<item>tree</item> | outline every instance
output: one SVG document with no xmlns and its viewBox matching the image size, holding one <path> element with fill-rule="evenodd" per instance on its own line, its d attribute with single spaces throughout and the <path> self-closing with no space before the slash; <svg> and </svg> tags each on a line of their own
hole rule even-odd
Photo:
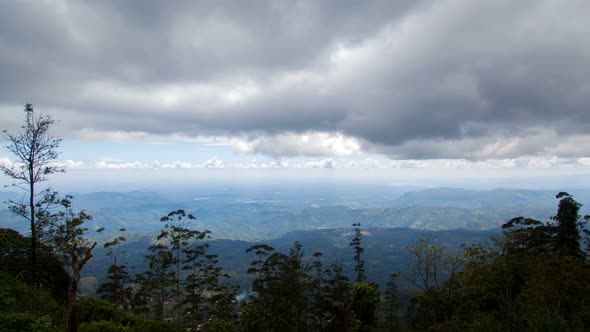
<svg viewBox="0 0 590 332">
<path fill-rule="evenodd" d="M 444 247 L 432 244 L 431 243 L 431 238 L 430 237 L 421 240 L 408 250 L 414 257 L 415 261 L 412 267 L 412 276 L 410 281 L 417 287 L 425 291 L 431 288 L 439 288 L 441 285 L 439 281 L 440 275 L 442 269 L 444 257 Z"/>
<path fill-rule="evenodd" d="M 225 325 L 231 325 L 235 319 L 236 315 L 235 296 L 238 286 L 229 285 L 224 281 L 230 278 L 229 274 L 224 273 L 222 268 L 217 264 L 219 263 L 218 256 L 214 254 L 206 254 L 202 269 L 203 291 L 205 292 L 207 305 L 204 311 L 207 322 L 205 326 L 211 325 L 214 322 L 225 322 Z M 215 331 L 214 325 L 209 329 Z"/>
<path fill-rule="evenodd" d="M 315 259 L 306 267 L 307 277 L 307 294 L 309 303 L 307 313 L 307 324 L 310 330 L 320 330 L 325 329 L 329 322 L 329 317 L 326 313 L 330 311 L 332 308 L 333 303 L 329 300 L 326 291 L 326 272 L 320 259 L 324 255 L 320 252 L 314 252 L 312 256 Z"/>
<path fill-rule="evenodd" d="M 257 256 L 247 273 L 257 275 L 257 277 L 253 282 L 252 290 L 258 294 L 249 298 L 251 302 L 246 307 L 248 314 L 244 320 L 248 330 L 264 330 L 299 331 L 307 330 L 308 285 L 309 275 L 307 274 L 308 266 L 302 262 L 303 254 L 302 244 L 295 242 L 287 255 L 277 252 L 272 247 L 263 244 L 251 246 L 246 252 L 254 252 Z"/>
<path fill-rule="evenodd" d="M 133 292 L 132 288 L 128 286 L 131 282 L 131 279 L 127 271 L 127 267 L 124 262 L 118 261 L 120 248 L 121 244 L 127 240 L 123 235 L 126 230 L 122 228 L 119 230 L 120 234 L 110 241 L 105 240 L 104 247 L 108 250 L 106 255 L 110 257 L 111 261 L 111 264 L 108 269 L 106 278 L 107 282 L 103 283 L 97 290 L 97 294 L 102 294 L 101 298 L 119 306 L 125 311 L 129 310 L 132 304 L 132 296 Z M 97 232 L 101 233 L 105 229 L 102 226 Z"/>
<path fill-rule="evenodd" d="M 351 294 L 352 302 L 350 306 L 350 310 L 354 316 L 354 324 L 358 327 L 358 331 L 373 331 L 377 324 L 377 320 L 376 311 L 380 302 L 378 286 L 372 282 L 357 282 L 350 284 L 349 289 Z"/>
<path fill-rule="evenodd" d="M 386 306 L 385 311 L 385 322 L 388 331 L 392 332 L 398 330 L 399 328 L 398 306 L 399 292 L 396 280 L 399 276 L 399 272 L 391 274 L 386 286 L 387 286 L 384 292 L 384 301 Z"/>
<path fill-rule="evenodd" d="M 362 282 L 366 279 L 364 267 L 364 260 L 362 260 L 362 253 L 364 252 L 364 248 L 361 245 L 362 236 L 362 232 L 360 228 L 361 224 L 359 223 L 353 223 L 352 226 L 355 227 L 355 236 L 349 245 L 353 247 L 355 255 L 354 254 L 355 267 L 355 271 L 357 274 L 356 278 L 356 282 Z"/>
<path fill-rule="evenodd" d="M 15 230 L 0 228 L 0 271 L 11 275 L 18 278 L 22 281 L 31 281 L 30 260 L 30 238 L 23 236 Z M 39 258 L 38 267 L 40 272 L 38 278 L 40 288 L 50 290 L 54 297 L 61 302 L 65 302 L 67 290 L 70 283 L 70 277 L 68 273 L 65 269 L 62 262 L 51 250 L 46 244 L 39 248 Z"/>
<path fill-rule="evenodd" d="M 126 269 L 126 265 L 116 265 L 114 264 L 109 266 L 106 277 L 107 281 L 100 285 L 96 292 L 97 294 L 101 294 L 100 298 L 117 305 L 127 312 L 131 308 L 133 289 L 127 285 L 132 281 Z"/>
<path fill-rule="evenodd" d="M 557 213 L 553 221 L 543 222 L 529 218 L 519 217 L 511 219 L 502 226 L 503 234 L 492 237 L 491 244 L 470 246 L 458 254 L 451 257 L 440 247 L 427 240 L 420 242 L 411 251 L 416 260 L 413 282 L 424 291 L 414 298 L 410 307 L 410 316 L 413 327 L 418 330 L 452 331 L 457 330 L 554 331 L 580 331 L 590 329 L 590 307 L 586 300 L 590 295 L 590 266 L 579 250 L 579 231 L 584 225 L 578 215 L 579 204 L 565 192 L 557 195 L 560 200 Z"/>
<path fill-rule="evenodd" d="M 503 225 L 502 227 L 510 245 L 508 249 L 514 251 L 535 251 L 536 254 L 548 255 L 558 254 L 564 256 L 573 256 L 581 258 L 585 256 L 580 247 L 580 231 L 588 232 L 584 227 L 589 217 L 587 216 L 581 220 L 581 216 L 578 214 L 581 206 L 571 195 L 566 192 L 559 192 L 555 197 L 560 199 L 556 215 L 550 218 L 555 222 L 542 222 L 531 218 L 517 217 L 512 219 Z"/>
<path fill-rule="evenodd" d="M 448 254 L 443 246 L 432 243 L 432 239 L 428 237 L 419 241 L 409 250 L 415 260 L 412 268 L 410 281 L 424 292 L 416 296 L 413 300 L 410 308 L 412 312 L 411 316 L 415 328 L 422 329 L 426 326 L 436 326 L 440 328 L 456 318 L 462 306 L 459 288 L 457 284 L 457 275 L 466 263 L 468 259 L 464 251 L 452 255 Z"/>
<path fill-rule="evenodd" d="M 33 283 L 37 283 L 38 223 L 36 209 L 41 207 L 38 203 L 51 193 L 50 189 L 37 192 L 37 185 L 47 180 L 48 175 L 60 172 L 64 172 L 64 168 L 53 163 L 59 154 L 57 150 L 61 143 L 61 139 L 51 136 L 49 131 L 55 121 L 49 116 L 39 115 L 34 114 L 33 107 L 31 103 L 25 105 L 25 123 L 21 126 L 22 132 L 15 134 L 10 134 L 6 131 L 3 132 L 10 143 L 5 147 L 17 159 L 10 165 L 0 164 L 0 170 L 15 181 L 12 186 L 19 188 L 28 193 L 28 200 L 16 201 L 11 201 L 11 211 L 23 217 L 29 221 L 31 234 L 31 258 Z"/>
<path fill-rule="evenodd" d="M 188 313 L 190 324 L 192 328 L 196 329 L 201 320 L 201 308 L 203 297 L 202 291 L 204 282 L 202 274 L 202 270 L 205 264 L 205 251 L 209 244 L 200 242 L 207 237 L 210 231 L 203 231 L 195 235 L 189 245 L 182 249 L 184 256 L 182 268 L 188 274 L 185 279 L 185 289 L 186 294 L 180 305 L 186 305 Z"/>
<path fill-rule="evenodd" d="M 552 219 L 558 222 L 557 228 L 556 245 L 557 252 L 567 255 L 582 257 L 583 253 L 580 249 L 580 238 L 579 227 L 583 226 L 580 221 L 579 210 L 582 205 L 574 200 L 572 196 L 566 192 L 560 192 L 555 196 L 562 199 L 559 201 L 557 214 Z"/>
<path fill-rule="evenodd" d="M 164 302 L 170 300 L 171 292 L 171 287 L 175 284 L 176 278 L 175 271 L 172 269 L 174 265 L 174 259 L 172 253 L 167 245 L 160 243 L 151 244 L 148 250 L 151 252 L 145 257 L 148 264 L 148 270 L 137 276 L 136 280 L 141 286 L 139 293 L 139 298 L 145 298 L 148 304 L 152 304 L 155 314 L 155 318 L 160 321 L 164 319 Z"/>
<path fill-rule="evenodd" d="M 354 325 L 353 313 L 351 311 L 352 301 L 349 290 L 350 286 L 348 277 L 343 272 L 342 265 L 338 263 L 333 263 L 325 270 L 326 278 L 324 289 L 329 307 L 325 308 L 328 323 L 327 325 L 327 329 L 333 331 L 350 331 L 352 326 Z"/>
<path fill-rule="evenodd" d="M 191 231 L 189 227 L 191 222 L 197 219 L 191 214 L 186 214 L 184 210 L 181 209 L 173 211 L 159 220 L 164 223 L 164 228 L 158 237 L 158 240 L 165 238 L 165 239 L 169 240 L 170 248 L 173 259 L 173 264 L 175 268 L 175 286 L 176 304 L 180 304 L 181 288 L 181 275 L 180 275 L 183 257 L 183 247 L 185 247 L 189 244 L 189 240 L 193 237 L 200 235 L 200 232 Z"/>
<path fill-rule="evenodd" d="M 72 196 L 66 195 L 65 197 L 51 202 L 53 204 L 59 204 L 63 209 L 56 213 L 47 214 L 45 218 L 50 221 L 50 241 L 53 245 L 56 252 L 61 253 L 65 264 L 70 268 L 71 278 L 67 293 L 67 300 L 69 316 L 69 331 L 77 331 L 77 297 L 81 271 L 85 264 L 93 257 L 92 251 L 98 243 L 95 242 L 91 243 L 83 236 L 87 229 L 83 224 L 93 218 L 84 211 L 75 213 L 71 207 L 71 202 Z"/>
</svg>

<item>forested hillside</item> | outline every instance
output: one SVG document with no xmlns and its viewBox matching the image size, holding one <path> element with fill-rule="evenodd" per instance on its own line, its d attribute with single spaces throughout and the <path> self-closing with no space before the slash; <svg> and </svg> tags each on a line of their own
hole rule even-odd
<svg viewBox="0 0 590 332">
<path fill-rule="evenodd" d="M 162 228 L 155 241 L 136 241 L 135 246 L 145 246 L 144 265 L 131 268 L 128 253 L 136 250 L 126 246 L 125 229 L 107 239 L 101 250 L 93 249 L 95 262 L 110 262 L 107 276 L 98 286 L 97 297 L 82 297 L 76 301 L 75 323 L 80 331 L 110 330 L 161 331 L 191 329 L 208 331 L 265 331 L 286 330 L 301 331 L 458 330 L 522 330 L 581 331 L 590 327 L 590 309 L 584 300 L 590 293 L 590 267 L 586 257 L 588 238 L 584 219 L 578 215 L 580 206 L 568 193 L 559 193 L 558 211 L 551 220 L 543 222 L 528 218 L 514 218 L 504 224 L 501 232 L 494 235 L 464 231 L 429 232 L 401 229 L 363 229 L 359 223 L 347 229 L 290 233 L 277 240 L 256 244 L 233 241 L 209 241 L 209 231 L 195 229 L 195 217 L 182 210 L 172 211 L 161 219 Z M 7 228 L 1 234 L 2 302 L 1 325 L 3 329 L 16 331 L 61 330 L 67 326 L 68 292 L 72 282 L 72 262 L 48 242 L 40 247 L 40 264 L 35 282 L 31 269 L 29 239 Z M 79 214 L 64 215 L 65 220 L 81 221 Z M 225 253 L 230 264 L 224 264 Z"/>
</svg>

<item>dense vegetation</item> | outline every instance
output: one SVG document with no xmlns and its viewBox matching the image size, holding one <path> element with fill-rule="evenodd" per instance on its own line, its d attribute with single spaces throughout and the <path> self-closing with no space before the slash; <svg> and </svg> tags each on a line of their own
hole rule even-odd
<svg viewBox="0 0 590 332">
<path fill-rule="evenodd" d="M 125 241 L 124 231 L 104 243 L 112 263 L 105 282 L 99 288 L 100 299 L 82 297 L 77 303 L 76 323 L 81 331 L 118 331 L 181 330 L 188 327 L 194 330 L 263 331 L 328 331 L 415 330 L 566 331 L 585 330 L 590 327 L 590 308 L 585 300 L 590 294 L 590 267 L 587 260 L 588 232 L 585 228 L 585 219 L 578 215 L 580 205 L 568 193 L 558 193 L 559 203 L 555 218 L 545 222 L 519 217 L 505 223 L 501 235 L 493 236 L 487 244 L 469 246 L 452 254 L 429 237 L 419 241 L 409 250 L 413 258 L 409 277 L 414 286 L 410 305 L 400 303 L 399 274 L 393 272 L 386 287 L 380 290 L 376 283 L 366 280 L 363 250 L 363 231 L 357 223 L 350 241 L 350 260 L 356 269 L 353 281 L 343 274 L 341 263 L 327 263 L 319 251 L 307 256 L 298 241 L 285 253 L 265 244 L 258 244 L 246 249 L 252 258 L 248 272 L 253 280 L 245 298 L 238 300 L 235 287 L 219 266 L 219 256 L 209 253 L 208 232 L 194 230 L 194 217 L 180 209 L 162 217 L 163 228 L 156 242 L 152 243 L 146 256 L 147 270 L 132 277 L 117 247 Z M 72 276 L 65 257 L 53 246 L 41 244 L 38 287 L 31 279 L 30 240 L 13 230 L 3 229 L 0 234 L 2 312 L 0 326 L 4 330 L 62 330 L 68 326 L 68 291 Z"/>
<path fill-rule="evenodd" d="M 296 331 L 396 331 L 400 330 L 435 331 L 580 331 L 590 329 L 590 267 L 587 255 L 590 235 L 586 225 L 588 218 L 579 216 L 580 206 L 569 193 L 559 192 L 556 197 L 559 201 L 555 216 L 547 222 L 519 216 L 505 223 L 500 234 L 492 237 L 488 243 L 468 246 L 459 251 L 450 251 L 432 238 L 423 238 L 410 248 L 409 279 L 412 285 L 409 303 L 403 301 L 399 287 L 401 275 L 396 271 L 388 271 L 388 279 L 384 289 L 368 278 L 364 240 L 366 233 L 359 222 L 354 223 L 349 242 L 349 262 L 354 268 L 354 277 L 350 278 L 344 273 L 342 262 L 332 261 L 319 251 L 307 256 L 302 244 L 296 240 L 288 250 L 281 251 L 268 244 L 258 243 L 245 250 L 251 260 L 246 272 L 252 281 L 239 297 L 236 282 L 219 266 L 223 257 L 213 253 L 209 243 L 210 231 L 196 227 L 196 217 L 179 208 L 161 217 L 161 231 L 147 249 L 145 270 L 133 276 L 120 249 L 126 241 L 126 229 L 104 236 L 102 245 L 110 262 L 106 279 L 98 289 L 98 298 L 78 297 L 81 271 L 94 254 L 97 242 L 89 241 L 86 224 L 93 218 L 84 211 L 73 211 L 71 196 L 63 196 L 49 188 L 38 192 L 37 184 L 61 169 L 52 166 L 51 161 L 57 157 L 58 140 L 48 136 L 47 129 L 53 122 L 48 117 L 35 117 L 31 105 L 26 105 L 27 116 L 22 135 L 8 136 L 20 163 L 2 169 L 30 198 L 24 202 L 11 202 L 11 210 L 29 223 L 31 236 L 25 237 L 13 229 L 0 228 L 0 330 L 5 331 Z"/>
</svg>

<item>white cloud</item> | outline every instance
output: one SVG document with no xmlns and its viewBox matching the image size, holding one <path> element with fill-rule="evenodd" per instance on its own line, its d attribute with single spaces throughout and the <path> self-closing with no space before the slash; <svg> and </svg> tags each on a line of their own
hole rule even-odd
<svg viewBox="0 0 590 332">
<path fill-rule="evenodd" d="M 207 168 L 223 168 L 224 166 L 223 161 L 218 159 L 216 158 L 218 157 L 213 157 L 203 164 L 202 167 Z"/>
<path fill-rule="evenodd" d="M 8 168 L 11 168 L 15 166 L 15 162 L 14 164 L 13 161 L 6 157 L 0 157 L 0 164 Z"/>
<path fill-rule="evenodd" d="M 167 168 L 184 169 L 188 169 L 193 168 L 195 167 L 191 164 L 187 162 L 176 161 L 170 164 L 164 164 L 160 165 L 160 168 Z"/>
<path fill-rule="evenodd" d="M 292 133 L 290 134 L 268 135 L 259 136 L 252 138 L 237 138 L 232 141 L 232 146 L 238 151 L 246 153 L 251 153 L 268 155 L 273 157 L 296 156 L 350 156 L 360 152 L 360 145 L 357 139 L 349 137 L 337 132 L 310 132 L 301 134 Z"/>
<path fill-rule="evenodd" d="M 138 161 L 126 163 L 111 163 L 103 161 L 95 163 L 96 168 L 103 169 L 134 169 L 145 168 L 145 167 L 142 163 Z"/>
<path fill-rule="evenodd" d="M 58 161 L 51 164 L 58 167 L 64 167 L 67 169 L 77 169 L 84 168 L 86 167 L 84 163 L 80 161 L 68 160 L 64 160 L 66 161 Z"/>
<path fill-rule="evenodd" d="M 333 160 L 331 159 L 324 159 L 326 160 L 316 161 L 311 161 L 306 163 L 301 166 L 304 168 L 333 168 Z"/>
<path fill-rule="evenodd" d="M 299 168 L 294 165 L 290 164 L 288 160 L 284 158 L 262 162 L 256 159 L 254 159 L 248 163 L 239 163 L 229 164 L 227 168 L 240 168 L 261 169 L 268 169 L 272 168 L 276 169 L 283 168 Z"/>
<path fill-rule="evenodd" d="M 67 160 L 63 161 L 56 161 L 49 163 L 50 166 L 63 167 L 67 169 L 73 169 L 86 168 L 85 164 L 81 161 Z M 24 166 L 24 164 L 19 162 L 14 162 L 8 158 L 6 157 L 0 157 L 0 164 L 10 168 L 11 167 L 19 167 Z"/>
</svg>

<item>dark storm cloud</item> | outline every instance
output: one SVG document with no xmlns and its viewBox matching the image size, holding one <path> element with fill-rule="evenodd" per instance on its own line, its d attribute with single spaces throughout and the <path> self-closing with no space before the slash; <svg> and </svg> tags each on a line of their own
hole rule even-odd
<svg viewBox="0 0 590 332">
<path fill-rule="evenodd" d="M 396 158 L 501 158 L 552 153 L 567 156 L 589 156 L 590 149 L 572 148 L 567 142 L 579 142 L 590 129 L 590 45 L 588 41 L 590 3 L 583 1 L 439 1 L 426 3 L 415 1 L 191 1 L 104 1 L 90 2 L 34 1 L 4 2 L 0 5 L 0 102 L 4 118 L 8 108 L 31 101 L 43 109 L 51 110 L 69 133 L 85 127 L 98 131 L 130 131 L 160 134 L 212 135 L 254 137 L 313 132 L 339 132 L 359 140 L 365 150 L 388 154 Z M 300 148 L 295 152 L 285 149 L 284 154 L 306 154 Z M 273 156 L 281 151 L 273 146 Z"/>
</svg>

